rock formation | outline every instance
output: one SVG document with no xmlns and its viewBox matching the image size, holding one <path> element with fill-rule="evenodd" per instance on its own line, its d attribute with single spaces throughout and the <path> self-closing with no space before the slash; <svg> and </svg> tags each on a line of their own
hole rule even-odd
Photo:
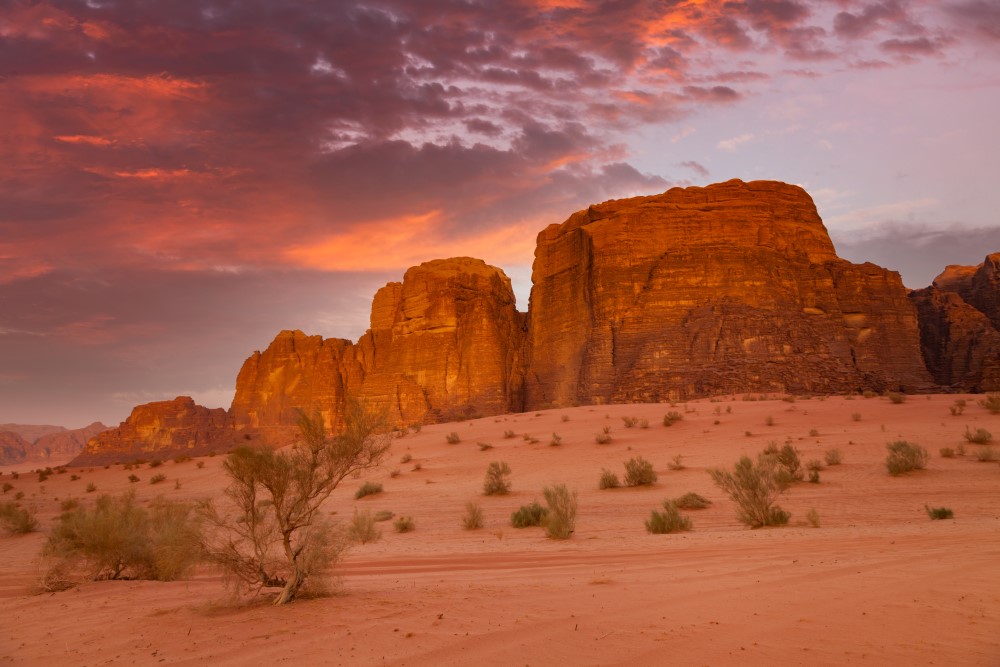
<svg viewBox="0 0 1000 667">
<path fill-rule="evenodd" d="M 526 390 L 527 407 L 690 398 L 720 393 L 760 391 L 817 392 L 927 388 L 931 384 L 920 358 L 915 311 L 897 274 L 870 264 L 855 265 L 838 258 L 811 199 L 801 188 L 780 183 L 731 181 L 702 188 L 675 188 L 661 195 L 607 202 L 576 213 L 561 225 L 551 225 L 539 234 L 532 279 Z"/>
<path fill-rule="evenodd" d="M 918 309 L 922 353 L 928 370 L 939 385 L 963 391 L 1000 391 L 1000 252 L 989 255 L 979 266 L 949 266 L 934 281 L 930 287 L 912 292 L 910 297 Z"/>
<path fill-rule="evenodd" d="M 191 398 L 182 396 L 170 401 L 153 402 L 135 407 L 126 421 L 114 429 L 104 431 L 89 439 L 83 451 L 72 461 L 72 465 L 89 465 L 131 461 L 137 458 L 165 458 L 185 454 L 191 455 L 206 454 L 214 451 L 225 452 L 236 443 L 236 436 L 228 412 L 222 408 L 210 409 L 195 404 Z"/>
<path fill-rule="evenodd" d="M 30 445 L 21 435 L 13 431 L 6 430 L 0 432 L 0 465 L 7 465 L 20 463 L 25 461 L 27 457 L 27 449 Z"/>
<path fill-rule="evenodd" d="M 8 465 L 28 462 L 60 465 L 65 463 L 80 453 L 89 438 L 107 429 L 105 425 L 99 422 L 95 422 L 85 427 L 77 429 L 69 429 L 59 426 L 6 424 L 0 425 L 0 465 Z"/>
</svg>

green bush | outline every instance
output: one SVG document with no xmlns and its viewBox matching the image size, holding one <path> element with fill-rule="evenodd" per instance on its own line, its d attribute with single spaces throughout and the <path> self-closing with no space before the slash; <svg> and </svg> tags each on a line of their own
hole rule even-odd
<svg viewBox="0 0 1000 667">
<path fill-rule="evenodd" d="M 412 532 L 415 528 L 415 523 L 412 517 L 408 516 L 400 516 L 394 521 L 393 526 L 396 532 L 401 533 Z"/>
<path fill-rule="evenodd" d="M 655 483 L 657 479 L 652 463 L 641 457 L 635 457 L 625 462 L 625 473 L 624 482 L 626 486 L 632 487 L 644 485 L 651 485 Z"/>
<path fill-rule="evenodd" d="M 34 515 L 30 510 L 23 508 L 12 502 L 0 503 L 0 523 L 9 534 L 26 534 L 36 531 L 38 527 L 38 522 Z"/>
<path fill-rule="evenodd" d="M 509 465 L 504 461 L 495 462 L 490 463 L 487 470 L 484 481 L 484 495 L 505 495 L 509 493 L 511 488 L 511 483 L 509 479 L 511 472 Z"/>
<path fill-rule="evenodd" d="M 664 416 L 663 421 L 663 425 L 668 427 L 682 420 L 683 416 L 679 413 L 675 411 L 670 411 Z"/>
<path fill-rule="evenodd" d="M 529 505 L 523 505 L 517 510 L 511 514 L 511 525 L 516 528 L 522 528 L 542 525 L 541 524 L 547 513 L 547 509 L 543 507 L 536 500 Z"/>
<path fill-rule="evenodd" d="M 481 507 L 476 503 L 471 501 L 466 503 L 465 507 L 466 511 L 462 519 L 462 525 L 465 530 L 474 530 L 483 527 L 483 515 Z"/>
<path fill-rule="evenodd" d="M 712 504 L 710 500 L 694 492 L 689 492 L 673 500 L 673 504 L 680 509 L 691 510 L 702 509 L 706 508 Z"/>
<path fill-rule="evenodd" d="M 655 534 L 667 534 L 677 532 L 692 530 L 692 523 L 690 519 L 682 515 L 675 504 L 668 500 L 663 503 L 664 511 L 653 510 L 649 519 L 645 521 L 645 526 L 648 533 Z"/>
<path fill-rule="evenodd" d="M 383 486 L 381 483 L 369 482 L 365 482 L 356 492 L 354 496 L 356 500 L 367 496 L 379 494 L 383 492 Z"/>
<path fill-rule="evenodd" d="M 928 458 L 928 453 L 924 448 L 916 444 L 903 440 L 899 440 L 887 444 L 888 454 L 885 462 L 888 471 L 891 475 L 896 476 L 909 472 L 925 468 Z"/>
<path fill-rule="evenodd" d="M 974 432 L 970 430 L 968 426 L 967 426 L 964 433 L 964 437 L 967 442 L 978 444 L 989 444 L 992 440 L 992 434 L 987 430 L 983 428 L 977 428 Z"/>
<path fill-rule="evenodd" d="M 772 455 L 761 454 L 755 462 L 745 455 L 736 463 L 732 471 L 717 469 L 709 471 L 712 481 L 738 505 L 737 516 L 740 521 L 751 528 L 766 526 L 785 525 L 791 516 L 775 504 L 777 497 L 788 487 L 785 478 L 787 473 Z"/>
<path fill-rule="evenodd" d="M 603 468 L 599 482 L 599 489 L 619 488 L 620 484 L 619 479 L 615 473 Z"/>
<path fill-rule="evenodd" d="M 932 520 L 940 520 L 953 518 L 953 512 L 950 508 L 940 507 L 933 508 L 925 505 L 925 510 Z"/>
<path fill-rule="evenodd" d="M 547 536 L 553 539 L 568 539 L 575 530 L 575 522 L 577 510 L 577 491 L 571 491 L 564 485 L 560 484 L 552 487 L 544 487 L 543 492 L 548 507 L 543 520 Z"/>
</svg>

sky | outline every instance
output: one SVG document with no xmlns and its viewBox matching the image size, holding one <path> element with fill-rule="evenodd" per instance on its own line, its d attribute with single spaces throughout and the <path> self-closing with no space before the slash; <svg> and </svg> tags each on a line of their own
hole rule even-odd
<svg viewBox="0 0 1000 667">
<path fill-rule="evenodd" d="M 841 256 L 898 270 L 909 288 L 925 287 L 946 264 L 977 264 L 1000 247 L 1000 5 L 994 0 L 911 1 L 799 0 L 243 0 L 6 2 L 0 11 L 0 422 L 117 425 L 136 404 L 187 394 L 208 407 L 228 407 L 241 362 L 285 328 L 355 340 L 365 331 L 374 290 L 424 260 L 461 255 L 480 257 L 511 275 L 520 310 L 526 310 L 536 233 L 594 202 L 740 178 L 775 179 L 801 185 L 812 195 Z"/>
</svg>

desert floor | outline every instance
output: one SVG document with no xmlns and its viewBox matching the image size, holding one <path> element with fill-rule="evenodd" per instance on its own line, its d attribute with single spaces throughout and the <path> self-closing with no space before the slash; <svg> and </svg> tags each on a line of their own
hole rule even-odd
<svg viewBox="0 0 1000 667">
<path fill-rule="evenodd" d="M 744 401 L 739 397 L 666 405 L 589 406 L 434 425 L 396 440 L 388 463 L 361 479 L 347 479 L 328 502 L 330 513 L 349 518 L 356 507 L 412 515 L 417 530 L 398 535 L 386 521 L 381 541 L 353 548 L 339 567 L 338 593 L 281 607 L 232 602 L 218 573 L 206 567 L 187 580 L 169 583 L 137 581 L 88 583 L 61 593 L 34 594 L 45 531 L 59 513 L 59 500 L 136 488 L 142 497 L 200 498 L 218 496 L 226 483 L 220 456 L 160 466 L 168 481 L 152 487 L 148 467 L 136 472 L 144 479 L 132 486 L 121 466 L 79 470 L 82 480 L 54 474 L 41 485 L 23 464 L 15 488 L 37 512 L 44 530 L 25 536 L 0 536 L 0 665 L 234 665 L 280 663 L 315 665 L 1000 665 L 1000 464 L 977 461 L 982 445 L 967 444 L 964 457 L 941 458 L 938 449 L 963 444 L 965 427 L 990 429 L 1000 441 L 1000 416 L 988 414 L 972 396 L 962 416 L 949 414 L 955 396 L 911 396 L 901 405 L 879 398 Z M 735 519 L 735 507 L 712 483 L 706 469 L 732 465 L 741 454 L 755 455 L 771 441 L 794 443 L 804 463 L 836 447 L 844 463 L 822 470 L 820 484 L 798 483 L 778 501 L 793 515 L 789 527 L 749 531 Z M 548 540 L 540 528 L 512 529 L 508 515 L 556 482 L 580 492 L 576 533 L 567 541 Z M 711 508 L 692 512 L 693 532 L 650 536 L 642 523 L 663 500 L 693 490 L 715 501 Z M 895 478 L 886 474 L 885 443 L 902 438 L 921 444 L 932 454 L 927 470 Z M 652 460 L 660 479 L 651 487 L 597 490 L 602 467 L 624 475 L 623 462 L 635 455 Z M 513 493 L 502 498 L 480 495 L 486 466 L 501 459 L 512 467 Z M 467 500 L 481 503 L 487 526 L 467 532 L 459 524 Z M 355 501 L 354 492 L 366 479 L 383 483 L 386 492 Z M 953 520 L 930 521 L 924 504 L 953 508 Z M 670 409 L 684 413 L 684 420 L 665 428 L 661 419 Z M 649 428 L 625 428 L 622 417 L 648 418 Z M 598 446 L 594 438 L 608 425 L 614 441 Z M 804 519 L 810 508 L 818 511 L 821 526 L 813 529 Z M 459 444 L 445 444 L 452 430 L 462 437 Z M 549 446 L 553 432 L 562 436 L 562 446 Z M 667 465 L 682 454 L 683 471 Z"/>
</svg>

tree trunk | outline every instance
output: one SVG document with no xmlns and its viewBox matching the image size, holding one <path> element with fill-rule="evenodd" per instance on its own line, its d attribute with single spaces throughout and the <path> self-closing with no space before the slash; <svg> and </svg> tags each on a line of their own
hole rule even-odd
<svg viewBox="0 0 1000 667">
<path fill-rule="evenodd" d="M 305 573 L 296 565 L 293 573 L 287 580 L 284 587 L 273 603 L 275 606 L 286 604 L 294 600 L 305 579 Z"/>
</svg>

